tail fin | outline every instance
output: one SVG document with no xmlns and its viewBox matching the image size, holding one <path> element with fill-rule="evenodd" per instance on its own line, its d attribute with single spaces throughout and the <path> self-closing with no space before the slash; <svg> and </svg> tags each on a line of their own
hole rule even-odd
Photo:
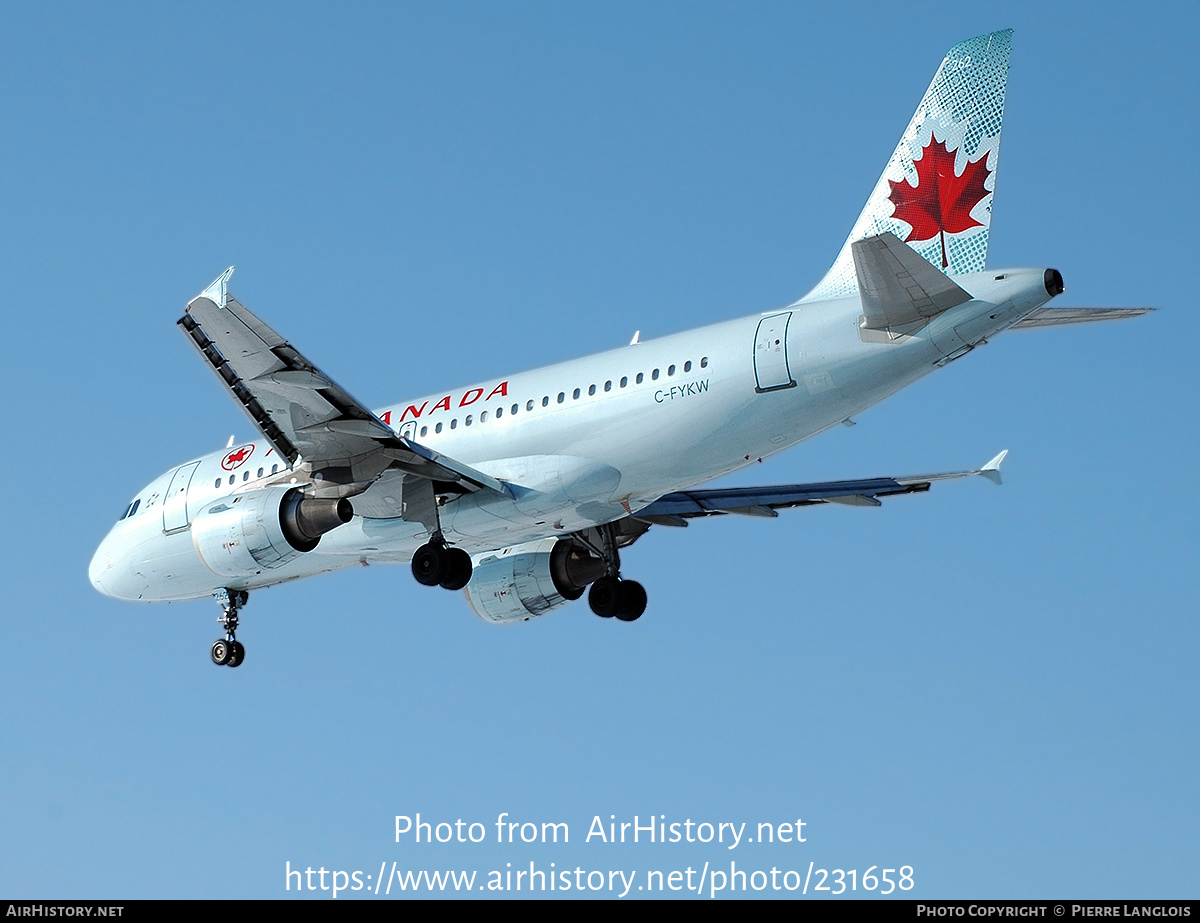
<svg viewBox="0 0 1200 923">
<path fill-rule="evenodd" d="M 949 50 L 833 265 L 816 287 L 797 303 L 854 295 L 857 285 L 852 245 L 861 238 L 891 232 L 948 276 L 984 270 L 998 157 L 1012 30 L 1004 30 L 964 41 Z"/>
</svg>

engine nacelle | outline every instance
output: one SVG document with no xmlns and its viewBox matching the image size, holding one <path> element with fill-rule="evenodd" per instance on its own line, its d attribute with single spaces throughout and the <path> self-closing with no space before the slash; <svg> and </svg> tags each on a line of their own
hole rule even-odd
<svg viewBox="0 0 1200 923">
<path fill-rule="evenodd" d="M 605 574 L 605 562 L 563 539 L 545 539 L 487 554 L 477 562 L 465 592 L 472 609 L 483 619 L 494 622 L 520 621 L 544 614 L 580 597 L 587 585 Z"/>
<path fill-rule="evenodd" d="M 321 536 L 353 518 L 353 507 L 347 499 L 306 499 L 298 488 L 283 486 L 226 497 L 205 507 L 191 523 L 191 534 L 196 551 L 206 566 L 219 575 L 233 577 L 247 577 L 284 564 L 296 557 L 317 547 Z"/>
</svg>

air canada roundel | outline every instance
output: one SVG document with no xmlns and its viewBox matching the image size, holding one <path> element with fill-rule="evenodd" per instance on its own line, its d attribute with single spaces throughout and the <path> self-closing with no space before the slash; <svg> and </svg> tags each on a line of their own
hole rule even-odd
<svg viewBox="0 0 1200 923">
<path fill-rule="evenodd" d="M 221 464 L 223 469 L 227 471 L 231 471 L 236 469 L 249 459 L 255 448 L 254 444 L 246 444 L 230 451 L 223 458 Z"/>
</svg>

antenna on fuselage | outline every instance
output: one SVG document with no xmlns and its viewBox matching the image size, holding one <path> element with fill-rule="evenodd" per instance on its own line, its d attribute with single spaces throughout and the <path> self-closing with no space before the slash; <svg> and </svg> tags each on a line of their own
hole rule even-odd
<svg viewBox="0 0 1200 923">
<path fill-rule="evenodd" d="M 637 345 L 639 342 L 640 330 L 636 331 L 631 340 L 629 345 Z"/>
</svg>

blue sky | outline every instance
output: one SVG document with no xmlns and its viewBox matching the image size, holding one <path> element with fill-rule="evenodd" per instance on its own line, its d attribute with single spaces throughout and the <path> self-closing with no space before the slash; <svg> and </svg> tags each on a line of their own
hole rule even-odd
<svg viewBox="0 0 1200 923">
<path fill-rule="evenodd" d="M 743 870 L 913 866 L 916 897 L 1194 897 L 1200 847 L 1195 492 L 1185 477 L 1197 454 L 1193 209 L 1197 14 L 1187 5 L 796 5 L 699 4 L 6 5 L 0 13 L 5 358 L 10 482 L 4 520 L 8 656 L 1 672 L 0 895 L 15 897 L 284 897 L 284 869 L 491 868 L 678 869 L 736 861 Z M 520 626 L 494 628 L 474 618 L 459 595 L 419 588 L 404 567 L 358 569 L 255 593 L 241 620 L 247 663 L 234 672 L 208 662 L 218 607 L 211 601 L 144 607 L 99 597 L 85 579 L 90 554 L 136 491 L 163 470 L 253 432 L 174 327 L 185 303 L 230 263 L 238 265 L 231 289 L 362 401 L 374 406 L 650 337 L 784 305 L 808 290 L 833 258 L 948 46 L 1005 26 L 1015 28 L 989 265 L 1055 265 L 1066 276 L 1066 305 L 1157 305 L 1159 313 L 1128 324 L 1009 334 L 842 426 L 728 481 L 774 483 L 966 468 L 1010 448 L 1004 486 L 959 481 L 873 509 L 799 509 L 770 522 L 732 518 L 650 533 L 625 555 L 625 572 L 646 584 L 651 607 L 636 625 L 608 624 L 579 604 Z M 665 815 L 671 821 L 806 823 L 804 844 L 609 846 L 581 842 L 593 817 Z M 569 846 L 394 843 L 395 814 L 438 820 L 568 822 Z"/>
</svg>

